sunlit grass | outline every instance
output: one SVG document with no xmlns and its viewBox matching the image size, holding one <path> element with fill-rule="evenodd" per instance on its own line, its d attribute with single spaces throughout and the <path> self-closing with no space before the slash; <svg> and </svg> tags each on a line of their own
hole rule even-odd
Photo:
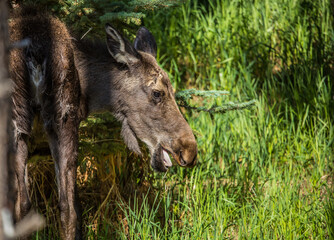
<svg viewBox="0 0 334 240">
<path fill-rule="evenodd" d="M 328 190 L 332 189 L 333 161 L 333 89 L 331 67 L 333 43 L 332 15 L 328 1 L 210 1 L 204 9 L 196 0 L 173 12 L 153 16 L 145 22 L 157 37 L 159 44 L 160 61 L 170 73 L 176 89 L 191 86 L 206 89 L 229 90 L 232 94 L 213 101 L 217 104 L 233 100 L 257 99 L 257 106 L 250 110 L 211 116 L 205 113 L 187 113 L 186 116 L 198 139 L 200 164 L 192 170 L 173 169 L 170 174 L 157 182 L 159 187 L 166 190 L 161 193 L 162 203 L 168 210 L 166 214 L 168 221 L 156 228 L 160 231 L 159 239 L 303 239 L 328 239 L 330 224 L 327 204 L 330 197 Z M 321 51 L 316 44 L 322 44 Z M 136 221 L 131 224 L 144 224 Z"/>
<path fill-rule="evenodd" d="M 232 94 L 208 101 L 211 105 L 232 101 L 257 100 L 256 106 L 247 110 L 231 112 L 221 115 L 212 115 L 205 113 L 186 112 L 185 116 L 195 133 L 199 148 L 199 164 L 193 169 L 172 168 L 168 174 L 156 174 L 146 169 L 147 178 L 136 171 L 141 160 L 126 162 L 123 155 L 110 159 L 110 163 L 99 162 L 95 163 L 100 172 L 82 190 L 81 194 L 91 200 L 95 190 L 101 193 L 94 206 L 88 199 L 84 201 L 84 227 L 88 239 L 274 239 L 327 239 L 334 236 L 333 189 L 334 94 L 332 65 L 334 53 L 333 13 L 331 9 L 330 1 L 312 0 L 239 1 L 211 0 L 204 6 L 195 0 L 168 12 L 155 13 L 144 20 L 145 25 L 152 31 L 158 42 L 158 61 L 170 74 L 175 90 L 191 87 L 206 89 L 227 90 Z M 97 188 L 96 180 L 103 183 L 111 175 L 113 180 L 100 188 L 110 189 L 109 183 L 117 185 L 109 194 Z M 109 146 L 98 145 L 92 154 L 82 151 L 82 156 L 98 154 Z M 92 135 L 82 136 L 82 148 L 95 144 L 89 140 Z M 129 187 L 129 181 L 138 185 L 136 189 Z M 126 152 L 124 147 L 115 152 Z M 131 168 L 131 175 L 126 173 Z M 148 160 L 144 165 L 148 168 Z"/>
</svg>

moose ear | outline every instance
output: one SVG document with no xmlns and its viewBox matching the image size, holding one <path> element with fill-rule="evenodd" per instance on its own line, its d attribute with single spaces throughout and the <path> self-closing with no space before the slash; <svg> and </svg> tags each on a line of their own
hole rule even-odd
<svg viewBox="0 0 334 240">
<path fill-rule="evenodd" d="M 109 52 L 116 61 L 127 65 L 138 62 L 140 60 L 140 56 L 139 53 L 138 53 L 127 39 L 123 38 L 121 34 L 109 24 L 105 24 L 105 28 L 107 39 L 107 47 Z"/>
<path fill-rule="evenodd" d="M 150 54 L 156 58 L 157 52 L 157 47 L 156 42 L 153 36 L 149 30 L 144 27 L 142 27 L 138 30 L 134 44 L 135 49 L 141 51 L 145 52 Z"/>
</svg>

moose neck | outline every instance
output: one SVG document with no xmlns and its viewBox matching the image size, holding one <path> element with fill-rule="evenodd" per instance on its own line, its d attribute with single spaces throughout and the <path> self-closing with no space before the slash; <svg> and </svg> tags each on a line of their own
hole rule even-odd
<svg viewBox="0 0 334 240">
<path fill-rule="evenodd" d="M 127 79 L 128 71 L 125 67 L 116 63 L 109 54 L 107 48 L 102 44 L 97 45 L 86 43 L 85 45 L 77 43 L 75 51 L 75 63 L 81 87 L 81 91 L 87 111 L 85 115 L 96 112 L 111 111 L 117 115 L 123 110 L 120 108 L 124 107 L 122 99 L 124 87 L 124 80 Z"/>
</svg>

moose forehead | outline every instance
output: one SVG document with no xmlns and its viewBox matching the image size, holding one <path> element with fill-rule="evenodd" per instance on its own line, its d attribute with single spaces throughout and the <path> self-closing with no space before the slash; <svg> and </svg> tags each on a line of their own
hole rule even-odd
<svg viewBox="0 0 334 240">
<path fill-rule="evenodd" d="M 144 52 L 140 52 L 140 53 L 142 57 L 142 63 L 144 67 L 145 75 L 145 77 L 147 77 L 146 85 L 149 86 L 153 87 L 158 90 L 162 90 L 166 89 L 167 90 L 173 95 L 173 89 L 170 81 L 167 74 L 158 64 L 155 58 L 151 55 Z"/>
</svg>

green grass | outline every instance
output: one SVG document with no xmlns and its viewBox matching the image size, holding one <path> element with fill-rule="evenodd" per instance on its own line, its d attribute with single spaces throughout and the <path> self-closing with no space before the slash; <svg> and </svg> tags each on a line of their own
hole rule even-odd
<svg viewBox="0 0 334 240">
<path fill-rule="evenodd" d="M 192 0 L 175 9 L 152 14 L 143 21 L 155 36 L 158 44 L 158 61 L 169 73 L 176 91 L 191 87 L 208 90 L 229 90 L 231 95 L 204 101 L 207 106 L 233 101 L 257 100 L 256 106 L 250 109 L 214 115 L 187 111 L 185 115 L 196 136 L 199 148 L 199 164 L 193 169 L 172 168 L 165 176 L 147 171 L 149 178 L 141 176 L 137 178 L 137 186 L 127 198 L 117 192 L 111 193 L 114 197 L 109 201 L 106 194 L 100 197 L 100 203 L 105 202 L 94 223 L 90 223 L 99 206 L 84 205 L 85 230 L 89 239 L 222 239 L 325 239 L 334 238 L 333 176 L 334 106 L 333 65 L 334 49 L 333 12 L 329 0 L 276 0 L 268 1 L 215 0 L 203 1 L 206 5 L 201 5 L 199 0 Z M 120 187 L 126 180 L 128 175 L 120 170 L 120 180 L 114 180 Z M 130 191 L 124 186 L 121 191 Z M 149 182 L 149 188 L 144 184 Z"/>
<path fill-rule="evenodd" d="M 329 1 L 211 1 L 204 7 L 197 1 L 192 1 L 173 11 L 155 14 L 145 20 L 145 24 L 153 31 L 159 45 L 159 61 L 169 72 L 175 88 L 179 90 L 189 86 L 204 89 L 229 90 L 232 94 L 206 103 L 219 104 L 233 100 L 240 101 L 257 98 L 257 105 L 253 109 L 212 116 L 205 113 L 186 113 L 186 117 L 196 135 L 199 146 L 199 165 L 192 170 L 174 168 L 169 174 L 163 177 L 157 174 L 157 186 L 162 189 L 160 203 L 165 209 L 165 220 L 161 223 L 154 218 L 155 210 L 142 203 L 144 210 L 138 211 L 139 207 L 131 209 L 133 215 L 141 218 L 127 217 L 128 235 L 120 231 L 121 238 L 140 239 L 324 239 L 332 238 L 333 218 L 328 203 L 332 197 L 334 119 L 333 88 L 333 15 Z"/>
</svg>

